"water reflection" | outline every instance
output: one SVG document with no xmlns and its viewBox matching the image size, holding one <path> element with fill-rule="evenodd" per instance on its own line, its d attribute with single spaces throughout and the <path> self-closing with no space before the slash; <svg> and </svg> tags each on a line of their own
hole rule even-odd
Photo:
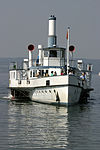
<svg viewBox="0 0 100 150">
<path fill-rule="evenodd" d="M 95 124 L 94 123 L 94 119 L 91 117 L 93 117 L 92 110 L 92 106 L 89 102 L 89 104 L 81 105 L 73 107 L 70 107 L 68 110 L 68 120 L 69 124 L 68 131 L 69 129 L 68 145 L 67 145 L 69 149 L 74 150 L 72 149 L 77 150 L 83 149 L 88 150 L 92 149 L 94 150 L 97 144 L 97 142 L 96 144 L 93 138 L 94 136 L 93 129 Z"/>
<path fill-rule="evenodd" d="M 9 128 L 9 147 L 14 149 L 19 148 L 43 148 L 64 148 L 67 146 L 68 142 L 67 138 L 68 138 L 69 133 L 68 126 L 69 125 L 68 120 L 68 109 L 66 108 L 60 108 L 53 106 L 46 105 L 33 103 L 11 103 L 10 101 L 9 106 L 8 112 L 9 118 L 8 126 Z"/>
<path fill-rule="evenodd" d="M 65 149 L 69 150 L 88 149 L 94 149 L 97 143 L 96 142 L 100 135 L 100 133 L 98 135 L 97 132 L 98 132 L 95 128 L 96 125 L 100 132 L 100 127 L 96 124 L 96 123 L 93 118 L 95 118 L 95 114 L 92 107 L 96 106 L 95 105 L 91 105 L 91 103 L 83 105 L 78 105 L 71 107 L 68 108 L 64 107 L 57 107 L 49 105 L 46 105 L 34 103 L 23 103 L 13 102 L 15 103 L 10 102 L 8 106 L 8 123 L 9 145 L 9 149 L 27 149 L 31 148 L 34 149 L 38 148 L 43 149 L 47 148 L 51 150 L 52 149 Z M 95 135 L 93 135 L 93 131 L 95 131 Z"/>
</svg>

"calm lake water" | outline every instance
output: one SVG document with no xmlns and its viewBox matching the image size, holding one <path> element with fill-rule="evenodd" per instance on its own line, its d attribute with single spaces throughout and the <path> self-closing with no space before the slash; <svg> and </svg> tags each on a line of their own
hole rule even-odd
<svg viewBox="0 0 100 150">
<path fill-rule="evenodd" d="M 8 96 L 9 90 L 7 89 L 8 85 L 8 72 L 7 74 L 8 67 L 8 63 L 5 63 L 1 61 L 0 64 L 0 150 L 24 150 L 37 149 L 41 149 L 46 150 L 44 149 L 53 150 L 57 149 L 78 150 L 100 150 L 100 77 L 96 75 L 93 75 L 92 82 L 92 86 L 95 90 L 91 93 L 91 97 L 88 102 L 87 104 L 77 105 L 68 108 L 66 107 L 58 107 L 50 105 L 46 105 L 32 102 L 12 102 L 5 98 Z"/>
</svg>

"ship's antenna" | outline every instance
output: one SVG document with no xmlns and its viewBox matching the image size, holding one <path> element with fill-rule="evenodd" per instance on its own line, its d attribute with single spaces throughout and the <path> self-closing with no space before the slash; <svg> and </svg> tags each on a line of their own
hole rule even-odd
<svg viewBox="0 0 100 150">
<path fill-rule="evenodd" d="M 68 27 L 67 32 L 67 37 L 66 35 L 67 43 L 67 49 L 66 47 L 67 55 L 67 73 L 68 75 L 69 65 L 69 51 L 70 39 L 69 35 L 70 29 L 70 27 Z"/>
</svg>

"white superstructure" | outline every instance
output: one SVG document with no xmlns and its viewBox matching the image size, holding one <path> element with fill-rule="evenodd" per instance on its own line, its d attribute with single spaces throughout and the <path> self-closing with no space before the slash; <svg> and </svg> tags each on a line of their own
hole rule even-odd
<svg viewBox="0 0 100 150">
<path fill-rule="evenodd" d="M 24 59 L 22 68 L 18 68 L 18 64 L 14 62 L 10 65 L 9 76 L 9 87 L 11 90 L 11 99 L 18 99 L 16 100 L 23 99 L 30 99 L 37 102 L 53 104 L 67 105 L 71 105 L 76 103 L 80 101 L 84 101 L 84 98 L 86 98 L 88 93 L 93 89 L 89 86 L 91 86 L 91 77 L 92 65 L 87 65 L 87 68 L 84 64 L 82 60 L 74 61 L 73 59 L 73 55 L 74 47 L 70 46 L 70 42 L 69 35 L 70 28 L 68 28 L 67 35 L 67 48 L 59 47 L 57 46 L 56 27 L 56 17 L 52 15 L 49 19 L 48 38 L 48 47 L 43 47 L 43 45 L 38 45 L 38 49 L 39 53 L 37 59 L 33 60 L 32 52 L 34 48 L 34 47 L 31 43 L 28 47 L 29 54 L 29 58 L 28 59 Z M 69 57 L 72 56 L 71 58 Z"/>
</svg>

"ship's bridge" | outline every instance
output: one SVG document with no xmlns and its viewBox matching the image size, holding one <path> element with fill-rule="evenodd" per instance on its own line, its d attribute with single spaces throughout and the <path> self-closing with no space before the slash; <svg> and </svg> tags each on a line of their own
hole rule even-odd
<svg viewBox="0 0 100 150">
<path fill-rule="evenodd" d="M 43 48 L 40 53 L 41 53 L 41 57 L 38 59 L 40 60 L 39 63 L 41 66 L 65 66 L 65 48 L 57 47 L 52 47 L 48 48 Z"/>
</svg>

